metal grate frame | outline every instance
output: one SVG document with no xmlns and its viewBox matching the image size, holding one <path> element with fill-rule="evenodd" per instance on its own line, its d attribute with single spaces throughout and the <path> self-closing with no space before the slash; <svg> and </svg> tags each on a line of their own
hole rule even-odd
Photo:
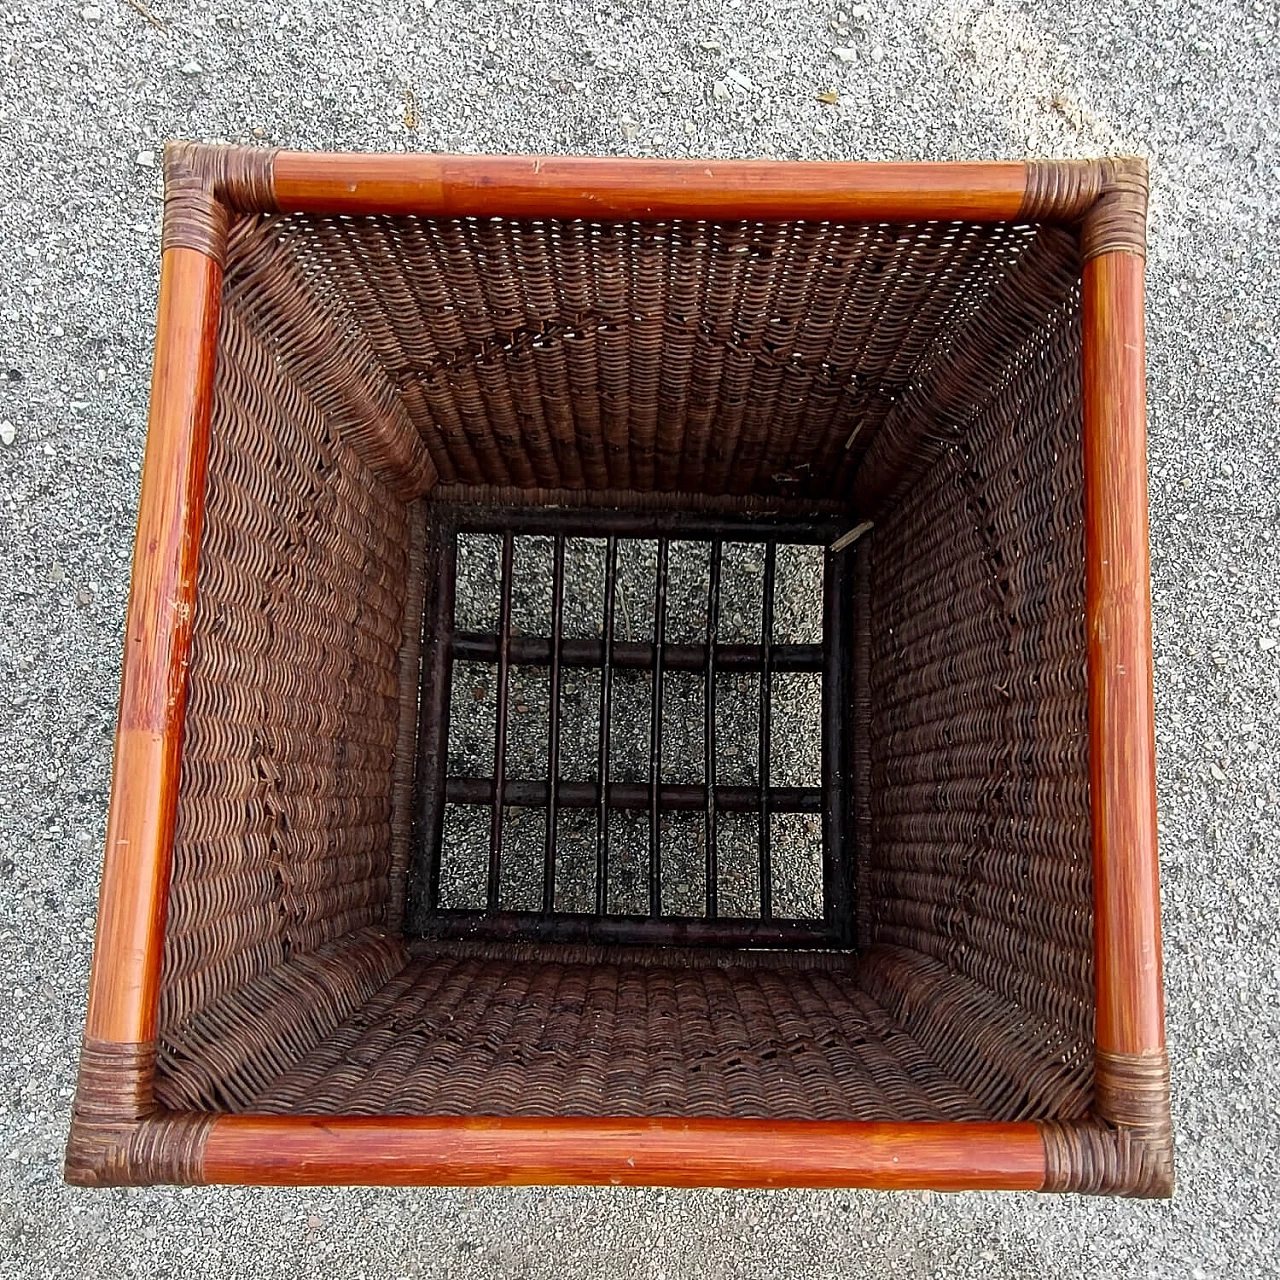
<svg viewBox="0 0 1280 1280">
<path fill-rule="evenodd" d="M 429 528 L 414 850 L 407 916 L 410 932 L 423 937 L 575 942 L 805 948 L 853 947 L 854 884 L 848 815 L 846 725 L 850 700 L 846 674 L 850 599 L 846 567 L 852 551 L 829 549 L 848 523 L 830 515 L 800 518 L 745 512 L 490 506 L 438 501 L 425 508 Z M 770 786 L 772 675 L 783 671 L 822 674 L 822 774 L 820 787 Z M 823 913 L 816 919 L 778 918 L 773 910 L 770 821 L 774 812 L 822 815 Z M 483 778 L 448 776 L 448 745 L 453 663 L 458 660 L 497 663 L 497 713 L 492 774 Z M 776 553 L 782 542 L 824 545 L 822 644 L 778 644 L 773 641 Z M 757 786 L 717 785 L 716 672 L 760 672 Z M 664 673 L 672 670 L 705 673 L 705 760 L 702 786 L 662 782 Z M 441 907 L 441 852 L 447 804 L 489 806 L 491 814 L 484 909 Z M 513 665 L 549 667 L 548 777 L 532 781 L 507 778 L 510 670 Z M 663 914 L 661 814 L 668 810 L 703 811 L 706 874 L 703 916 Z M 499 905 L 504 814 L 508 804 L 547 809 L 541 907 L 538 911 L 502 910 Z M 610 777 L 610 751 L 614 674 L 621 669 L 652 671 L 648 782 L 619 782 Z M 598 764 L 593 782 L 560 779 L 562 672 L 571 666 L 601 671 Z M 724 916 L 718 903 L 717 818 L 723 812 L 759 813 L 759 915 Z M 723 643 L 719 640 L 722 549 L 726 542 L 763 544 L 764 562 L 761 635 L 759 644 Z M 502 536 L 497 634 L 455 630 L 458 537 L 482 533 Z M 703 645 L 667 643 L 665 617 L 670 545 L 674 540 L 710 543 L 706 637 Z M 610 809 L 648 811 L 648 912 L 642 916 L 609 914 Z M 597 811 L 594 912 L 555 911 L 557 813 L 567 808 Z M 639 643 L 614 639 L 619 539 L 656 539 L 657 560 L 653 640 Z M 568 537 L 605 539 L 603 639 L 564 638 L 565 546 Z M 515 537 L 549 535 L 553 546 L 550 637 L 512 635 L 512 587 Z"/>
</svg>

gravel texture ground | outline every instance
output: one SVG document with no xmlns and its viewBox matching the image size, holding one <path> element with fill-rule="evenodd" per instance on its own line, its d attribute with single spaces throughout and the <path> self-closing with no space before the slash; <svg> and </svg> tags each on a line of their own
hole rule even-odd
<svg viewBox="0 0 1280 1280">
<path fill-rule="evenodd" d="M 0 5 L 0 694 L 0 1145 L 0 1273 L 7 1275 L 227 1276 L 398 1275 L 681 1277 L 742 1275 L 1215 1276 L 1275 1274 L 1280 1089 L 1279 824 L 1280 601 L 1276 351 L 1280 272 L 1280 153 L 1271 110 L 1280 93 L 1276 0 L 1164 0 L 1041 6 L 1010 0 L 893 0 L 844 8 L 795 0 L 655 0 L 643 5 L 447 0 L 388 5 L 320 0 L 303 7 L 178 0 L 3 1 Z M 1151 156 L 1154 176 L 1149 287 L 1152 525 L 1167 983 L 1180 1186 L 1169 1204 L 1005 1195 L 740 1193 L 546 1189 L 465 1191 L 67 1190 L 59 1173 L 90 954 L 124 609 L 143 435 L 157 274 L 158 148 L 171 135 L 321 148 L 452 149 L 814 158 L 1022 157 L 1132 150 Z"/>
</svg>

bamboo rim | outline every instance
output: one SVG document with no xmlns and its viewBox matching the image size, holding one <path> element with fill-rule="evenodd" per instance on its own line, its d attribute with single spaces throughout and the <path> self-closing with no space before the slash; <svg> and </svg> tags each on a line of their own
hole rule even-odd
<svg viewBox="0 0 1280 1280">
<path fill-rule="evenodd" d="M 733 1185 L 852 1185 L 1037 1189 L 1045 1183 L 1045 1152 L 1037 1125 L 795 1123 L 793 1131 L 774 1122 L 451 1120 L 218 1116 L 209 1131 L 204 1174 L 209 1180 L 315 1182 L 337 1172 L 376 1181 L 648 1181 L 670 1177 L 685 1186 L 734 1176 Z M 106 854 L 86 1024 L 87 1038 L 124 1047 L 150 1043 L 155 1035 L 205 475 L 221 279 L 217 255 L 180 242 L 163 253 L 151 411 L 129 609 Z M 1098 1049 L 1107 1058 L 1154 1058 L 1164 1051 L 1155 806 L 1148 549 L 1146 539 L 1142 259 L 1131 243 L 1106 244 L 1086 263 L 1084 344 L 1090 721 L 1093 778 Z M 812 164 L 475 157 L 316 155 L 278 151 L 261 211 L 496 216 L 1005 220 L 1030 215 L 1075 221 L 1106 182 L 1105 162 L 1075 166 L 1059 191 L 1035 164 Z M 376 1137 L 388 1152 L 359 1167 L 360 1152 Z M 586 1168 L 581 1144 L 596 1144 L 599 1169 Z M 504 1161 L 494 1143 L 500 1138 L 522 1154 Z M 760 1162 L 772 1143 L 777 1176 Z"/>
</svg>

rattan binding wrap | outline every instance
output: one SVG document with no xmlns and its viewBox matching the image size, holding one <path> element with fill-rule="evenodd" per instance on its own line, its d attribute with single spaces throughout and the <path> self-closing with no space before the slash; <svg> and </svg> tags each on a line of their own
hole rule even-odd
<svg viewBox="0 0 1280 1280">
<path fill-rule="evenodd" d="M 1081 230 L 1081 252 L 1085 262 L 1104 254 L 1115 252 L 1132 253 L 1145 258 L 1148 193 L 1148 173 L 1145 161 L 1134 159 L 1119 159 L 1099 162 L 1103 175 L 1101 194 L 1083 219 Z"/>
<path fill-rule="evenodd" d="M 1107 252 L 1131 252 L 1145 257 L 1148 190 L 1147 161 L 1137 157 L 1119 157 L 1090 161 L 1032 161 L 1028 163 L 1027 186 L 1020 215 L 1032 221 L 1048 217 L 1067 225 L 1080 224 L 1082 260 L 1086 261 Z"/>
<path fill-rule="evenodd" d="M 73 1183 L 90 1186 L 125 1185 L 161 1181 L 186 1184 L 202 1182 L 201 1155 L 213 1117 L 199 1114 L 170 1115 L 159 1110 L 151 1091 L 157 1053 L 154 1045 L 124 1045 L 86 1039 L 82 1047 L 75 1108 L 67 1149 L 66 1176 Z"/>
<path fill-rule="evenodd" d="M 212 148 L 184 142 L 170 142 L 164 149 L 165 195 L 162 248 L 186 247 L 205 253 L 220 263 L 225 259 L 229 226 L 236 212 L 275 211 L 272 151 L 248 148 Z"/>
<path fill-rule="evenodd" d="M 1165 1197 L 1172 1192 L 1174 1176 L 1173 1141 L 1169 1110 L 1169 1064 L 1165 1052 L 1143 1056 L 1111 1054 L 1098 1050 L 1096 1071 L 1097 1119 L 1069 1126 L 1056 1122 L 1042 1122 L 1040 1126 L 1046 1154 L 1046 1190 L 1100 1193 L 1119 1191 L 1139 1197 Z"/>
<path fill-rule="evenodd" d="M 1075 224 L 1096 201 L 1101 190 L 1104 175 L 1099 165 L 1092 161 L 1050 160 L 1032 160 L 1027 163 L 1026 188 L 1019 216 L 1031 221 L 1052 219 L 1067 225 Z"/>
<path fill-rule="evenodd" d="M 1097 1050 L 1095 1090 L 1097 1114 L 1116 1129 L 1117 1144 L 1127 1163 L 1126 1169 L 1117 1173 L 1113 1184 L 1127 1185 L 1133 1194 L 1151 1196 L 1169 1195 L 1173 1184 L 1173 1138 L 1169 1104 L 1170 1086 L 1168 1053 L 1163 1051 L 1147 1055 L 1115 1054 Z"/>
</svg>

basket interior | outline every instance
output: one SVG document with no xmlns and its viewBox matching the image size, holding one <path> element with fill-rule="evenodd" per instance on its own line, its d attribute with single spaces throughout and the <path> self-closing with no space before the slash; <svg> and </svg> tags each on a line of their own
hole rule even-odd
<svg viewBox="0 0 1280 1280">
<path fill-rule="evenodd" d="M 1092 1096 L 1092 978 L 1080 430 L 1079 260 L 1073 236 L 1038 224 L 587 223 L 297 217 L 245 218 L 233 228 L 224 285 L 210 461 L 162 991 L 157 1097 L 174 1109 L 315 1113 L 685 1115 L 888 1119 L 1073 1118 Z"/>
</svg>

